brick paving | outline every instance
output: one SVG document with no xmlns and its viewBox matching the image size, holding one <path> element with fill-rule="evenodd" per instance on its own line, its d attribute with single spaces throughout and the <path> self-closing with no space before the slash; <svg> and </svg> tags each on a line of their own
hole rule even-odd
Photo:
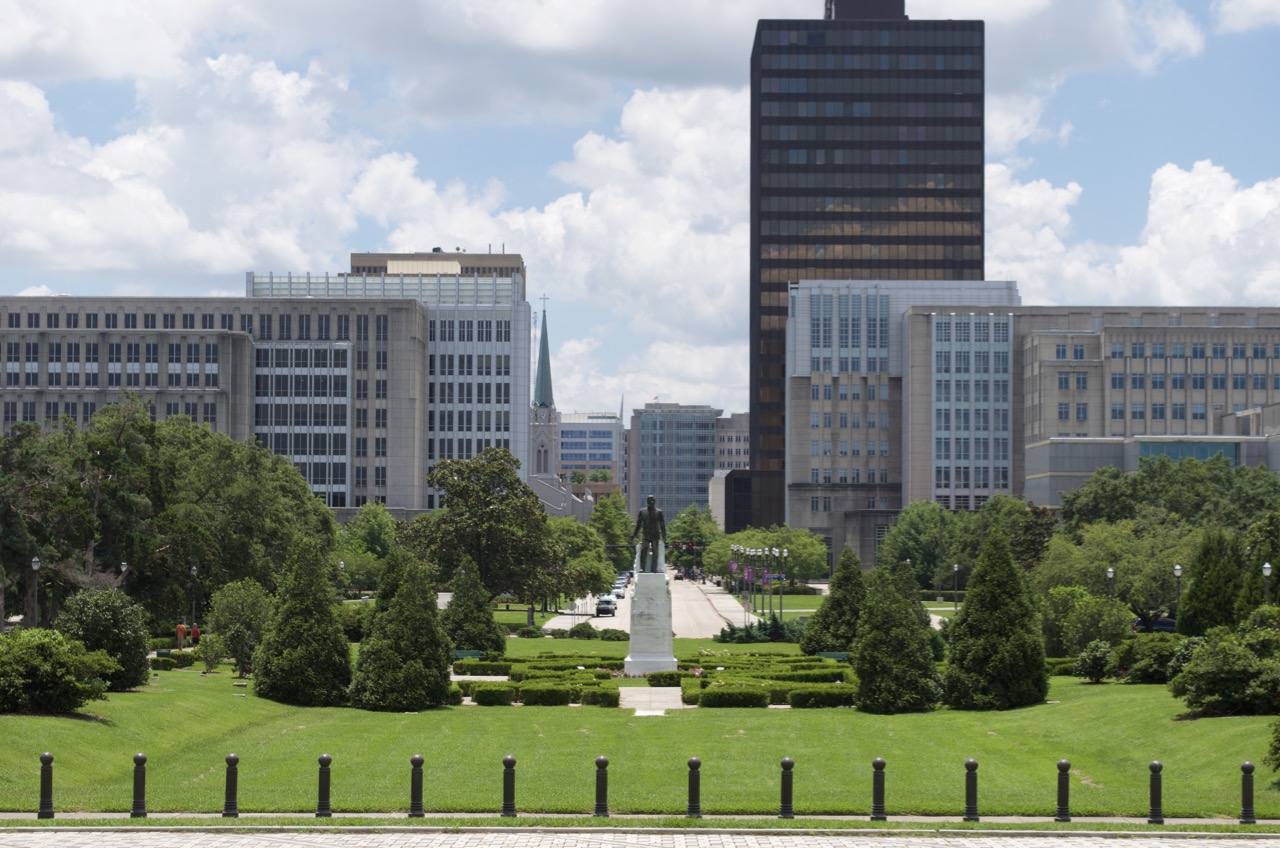
<svg viewBox="0 0 1280 848">
<path fill-rule="evenodd" d="M 1113 848 L 1123 839 L 1123 848 L 1158 848 L 1193 839 L 1198 848 L 1244 848 L 1280 845 L 1280 835 L 1247 835 L 1236 837 L 1222 835 L 1069 833 L 1007 834 L 961 832 L 895 833 L 883 831 L 831 833 L 785 833 L 756 831 L 564 830 L 472 830 L 445 832 L 421 829 L 389 828 L 374 830 L 283 830 L 261 829 L 250 832 L 183 829 L 154 830 L 120 829 L 0 830 L 0 848 L 576 848 L 812 848 L 1044 848 L 1046 837 L 1069 842 L 1067 848 Z"/>
</svg>

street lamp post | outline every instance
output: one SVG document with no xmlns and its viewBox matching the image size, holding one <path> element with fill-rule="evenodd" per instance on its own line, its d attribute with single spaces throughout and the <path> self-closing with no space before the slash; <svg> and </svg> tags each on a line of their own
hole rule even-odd
<svg viewBox="0 0 1280 848">
<path fill-rule="evenodd" d="M 1264 603 L 1270 606 L 1270 579 L 1272 572 L 1272 565 L 1267 561 L 1262 567 L 1262 571 L 1264 578 Z"/>
<path fill-rule="evenodd" d="M 1109 598 L 1114 596 L 1114 585 L 1115 571 L 1113 567 L 1108 567 L 1106 571 L 1108 582 L 1108 596 Z"/>
<path fill-rule="evenodd" d="M 959 567 L 958 563 L 953 563 L 953 611 L 958 614 L 958 573 Z"/>
<path fill-rule="evenodd" d="M 1177 587 L 1176 592 L 1175 613 L 1174 617 L 1176 622 L 1177 617 L 1180 612 L 1181 578 L 1183 569 L 1179 563 L 1174 566 L 1174 572 Z"/>
<path fill-rule="evenodd" d="M 191 578 L 191 625 L 194 629 L 196 622 L 196 589 L 197 567 L 195 564 L 191 564 L 189 571 Z"/>
<path fill-rule="evenodd" d="M 39 578 L 39 574 L 41 566 L 41 559 L 37 556 L 33 556 L 31 563 L 31 567 L 33 571 L 34 590 L 33 595 L 34 599 L 33 612 L 33 627 L 39 627 L 40 616 L 39 605 L 39 593 L 40 589 Z"/>
<path fill-rule="evenodd" d="M 127 561 L 121 561 L 121 582 L 122 590 L 127 592 L 129 566 Z"/>
<path fill-rule="evenodd" d="M 787 559 L 789 555 L 789 550 L 784 547 L 781 551 L 781 558 L 782 566 L 779 572 L 783 575 L 784 584 L 779 590 L 779 597 L 778 601 L 779 613 L 778 612 L 780 621 L 783 616 L 784 593 L 783 591 L 788 574 L 786 566 Z M 775 548 L 775 555 L 779 550 Z"/>
</svg>

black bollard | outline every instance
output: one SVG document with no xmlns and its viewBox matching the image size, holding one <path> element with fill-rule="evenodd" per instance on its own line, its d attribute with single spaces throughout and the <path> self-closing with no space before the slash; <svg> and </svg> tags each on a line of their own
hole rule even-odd
<svg viewBox="0 0 1280 848">
<path fill-rule="evenodd" d="M 976 822 L 980 820 L 978 813 L 978 779 L 977 775 L 978 763 L 975 759 L 969 758 L 965 764 L 966 771 L 965 786 L 965 804 L 963 821 L 970 822 Z"/>
<path fill-rule="evenodd" d="M 513 817 L 517 816 L 515 797 L 515 770 L 516 760 L 514 756 L 509 755 L 503 758 L 504 769 L 503 778 L 503 795 L 501 815 L 505 817 Z"/>
<path fill-rule="evenodd" d="M 134 756 L 133 760 L 135 764 L 133 784 L 134 791 L 132 808 L 130 814 L 131 818 L 146 818 L 147 814 L 145 799 L 146 787 L 146 771 L 145 764 L 148 758 L 141 752 Z"/>
<path fill-rule="evenodd" d="M 781 792 L 779 818 L 786 819 L 794 819 L 793 796 L 793 779 L 794 759 L 785 756 L 781 761 L 782 774 L 781 779 Z"/>
<path fill-rule="evenodd" d="M 332 817 L 332 811 L 330 802 L 331 774 L 330 768 L 332 760 L 331 756 L 323 753 L 318 759 L 319 766 L 318 785 L 318 798 L 315 817 Z"/>
<path fill-rule="evenodd" d="M 693 818 L 702 818 L 700 799 L 700 770 L 701 762 L 699 758 L 693 757 L 688 760 L 689 775 L 688 780 L 688 800 L 686 817 Z"/>
<path fill-rule="evenodd" d="M 1247 760 L 1241 767 L 1242 776 L 1241 781 L 1242 804 L 1239 824 L 1256 824 L 1254 808 L 1254 781 L 1253 774 L 1255 766 Z"/>
<path fill-rule="evenodd" d="M 1147 824 L 1163 824 L 1164 820 L 1162 808 L 1162 764 L 1158 761 L 1152 761 L 1149 766 L 1150 772 L 1150 808 Z"/>
<path fill-rule="evenodd" d="M 596 759 L 596 788 L 595 805 L 593 815 L 597 817 L 609 817 L 608 802 L 608 758 L 601 756 Z"/>
<path fill-rule="evenodd" d="M 225 800 L 222 817 L 235 818 L 239 816 L 237 799 L 238 791 L 238 755 L 231 753 L 226 756 Z"/>
<path fill-rule="evenodd" d="M 1057 807 L 1055 817 L 1055 822 L 1070 822 L 1069 795 L 1070 788 L 1069 779 L 1070 762 L 1064 758 L 1058 762 Z"/>
<path fill-rule="evenodd" d="M 53 776 L 52 771 L 53 755 L 49 752 L 45 752 L 40 755 L 41 768 L 39 805 L 37 819 L 54 819 L 54 812 L 52 794 L 52 782 Z"/>
<path fill-rule="evenodd" d="M 885 802 L 885 761 L 878 757 L 872 761 L 873 773 L 873 794 L 870 821 L 886 821 Z"/>
<path fill-rule="evenodd" d="M 425 816 L 423 804 L 423 769 L 424 757 L 416 754 L 411 757 L 411 772 L 410 803 L 408 817 L 415 818 L 421 818 Z"/>
</svg>

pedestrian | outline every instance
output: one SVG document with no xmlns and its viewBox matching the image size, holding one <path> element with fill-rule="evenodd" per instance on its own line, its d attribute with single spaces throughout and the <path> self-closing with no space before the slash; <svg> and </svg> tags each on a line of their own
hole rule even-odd
<svg viewBox="0 0 1280 848">
<path fill-rule="evenodd" d="M 191 640 L 193 648 L 198 647 L 199 645 L 201 635 L 197 624 L 193 621 L 191 631 Z"/>
<path fill-rule="evenodd" d="M 184 649 L 187 635 L 187 628 L 185 620 L 180 620 L 176 627 L 175 631 L 177 642 L 177 648 L 180 650 Z"/>
</svg>

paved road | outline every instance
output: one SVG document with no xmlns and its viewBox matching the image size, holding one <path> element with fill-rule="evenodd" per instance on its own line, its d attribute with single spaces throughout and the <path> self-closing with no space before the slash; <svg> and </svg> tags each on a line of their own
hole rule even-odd
<svg viewBox="0 0 1280 848">
<path fill-rule="evenodd" d="M 893 848 L 1044 848 L 1047 834 L 1032 836 L 963 833 L 896 835 L 883 831 L 838 834 L 737 832 L 715 830 L 668 832 L 654 830 L 496 831 L 435 832 L 407 829 L 366 832 L 276 831 L 244 833 L 189 830 L 147 831 L 128 830 L 104 831 L 47 830 L 0 830 L 0 848 L 572 848 L 773 848 Z M 1184 840 L 1172 834 L 1141 835 L 1127 834 L 1082 834 L 1059 832 L 1051 835 L 1056 842 L 1068 841 L 1070 848 L 1113 848 L 1121 838 L 1125 848 L 1161 848 Z M 1277 837 L 1258 836 L 1235 838 L 1204 836 L 1195 838 L 1195 848 L 1242 848 L 1278 845 Z"/>
<path fill-rule="evenodd" d="M 743 621 L 743 610 L 737 599 L 712 584 L 703 584 L 685 580 L 674 580 L 672 571 L 667 572 L 672 595 L 673 633 L 679 638 L 713 638 L 730 622 L 742 627 Z M 634 591 L 634 587 L 627 589 L 626 597 L 619 599 L 616 616 L 594 617 L 595 603 L 594 598 L 579 599 L 572 608 L 577 612 L 592 614 L 562 615 L 549 620 L 543 627 L 568 629 L 580 621 L 589 620 L 597 629 L 614 628 L 629 632 L 631 599 Z M 755 621 L 755 616 L 748 616 L 748 620 Z"/>
</svg>

